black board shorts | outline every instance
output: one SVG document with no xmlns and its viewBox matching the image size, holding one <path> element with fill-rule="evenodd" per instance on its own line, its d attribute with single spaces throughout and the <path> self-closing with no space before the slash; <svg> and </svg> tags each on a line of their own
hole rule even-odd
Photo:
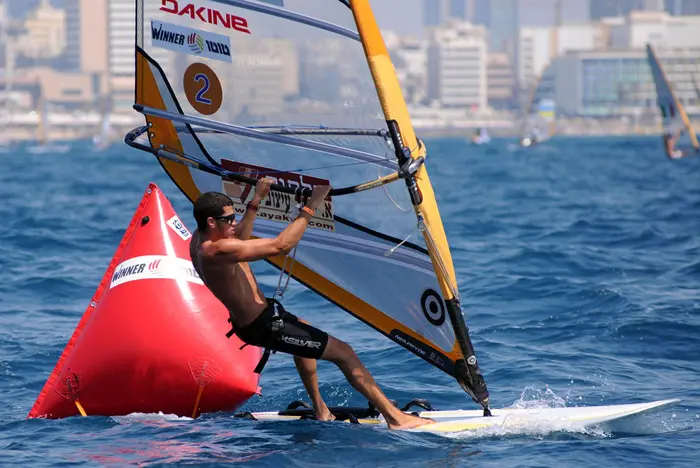
<svg viewBox="0 0 700 468">
<path fill-rule="evenodd" d="M 248 344 L 305 358 L 320 359 L 328 343 L 328 334 L 312 326 L 302 322 L 293 314 L 287 312 L 279 301 L 268 298 L 268 306 L 253 322 L 246 326 L 235 330 L 236 335 L 244 342 Z"/>
</svg>

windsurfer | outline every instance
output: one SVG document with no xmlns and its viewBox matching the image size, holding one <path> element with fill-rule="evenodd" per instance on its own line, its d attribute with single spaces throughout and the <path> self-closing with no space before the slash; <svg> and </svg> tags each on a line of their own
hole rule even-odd
<svg viewBox="0 0 700 468">
<path fill-rule="evenodd" d="M 671 159 L 677 159 L 681 158 L 685 155 L 682 151 L 675 148 L 675 143 L 676 139 L 672 131 L 666 131 L 662 136 L 662 138 L 667 156 Z M 679 134 L 680 137 L 680 131 Z"/>
<path fill-rule="evenodd" d="M 316 209 L 323 204 L 330 190 L 330 186 L 317 186 L 297 218 L 292 222 L 275 238 L 250 239 L 258 206 L 269 193 L 272 178 L 265 178 L 257 182 L 254 196 L 240 222 L 236 222 L 232 200 L 226 195 L 216 192 L 203 193 L 195 202 L 193 212 L 197 225 L 190 247 L 190 255 L 194 266 L 204 283 L 229 310 L 233 330 L 241 340 L 248 344 L 293 355 L 297 370 L 313 404 L 316 420 L 334 420 L 333 416 L 320 395 L 316 368 L 318 359 L 330 361 L 339 367 L 351 385 L 376 407 L 392 429 L 406 429 L 432 423 L 432 420 L 406 414 L 391 403 L 349 345 L 306 323 L 284 309 L 279 302 L 264 296 L 248 263 L 288 253 L 299 243 Z"/>
</svg>

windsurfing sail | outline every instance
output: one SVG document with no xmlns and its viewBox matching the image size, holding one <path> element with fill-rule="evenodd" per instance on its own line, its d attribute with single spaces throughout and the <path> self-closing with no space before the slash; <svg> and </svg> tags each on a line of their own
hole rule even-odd
<svg viewBox="0 0 700 468">
<path fill-rule="evenodd" d="M 488 131 L 485 127 L 480 127 L 477 131 L 472 138 L 472 142 L 476 144 L 485 144 L 490 142 L 491 140 Z"/>
<path fill-rule="evenodd" d="M 547 70 L 546 68 L 536 79 L 531 88 L 526 108 L 523 114 L 523 119 L 520 132 L 521 137 L 520 142 L 521 146 L 530 146 L 548 140 L 554 134 L 555 118 L 555 102 L 539 89 Z"/>
<path fill-rule="evenodd" d="M 241 214 L 254 193 L 255 180 L 268 175 L 277 180 L 258 214 L 253 233 L 257 237 L 274 237 L 289 224 L 297 196 L 307 196 L 314 185 L 330 183 L 333 187 L 323 210 L 318 210 L 295 253 L 268 259 L 274 266 L 429 363 L 455 378 L 466 392 L 489 413 L 488 390 L 480 370 L 463 315 L 452 257 L 433 189 L 425 165 L 426 149 L 415 134 L 393 65 L 367 0 L 136 0 L 136 110 L 145 116 L 146 125 L 131 131 L 124 139 L 130 146 L 153 153 L 174 182 L 191 201 L 207 190 L 225 191 L 235 202 L 234 209 Z"/>
<path fill-rule="evenodd" d="M 700 148 L 700 145 L 694 128 L 681 102 L 676 95 L 671 84 L 666 75 L 657 56 L 653 47 L 648 43 L 646 47 L 647 59 L 651 71 L 655 86 L 657 98 L 657 104 L 660 110 L 662 118 L 662 131 L 666 134 L 676 134 L 680 132 L 689 139 L 689 143 L 697 152 Z M 679 146 L 683 145 L 682 141 Z"/>
</svg>

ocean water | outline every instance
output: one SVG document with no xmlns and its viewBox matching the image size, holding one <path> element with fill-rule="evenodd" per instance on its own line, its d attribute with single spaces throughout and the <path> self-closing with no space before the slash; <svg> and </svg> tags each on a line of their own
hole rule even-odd
<svg viewBox="0 0 700 468">
<path fill-rule="evenodd" d="M 550 431 L 535 427 L 513 432 L 475 432 L 447 437 L 320 422 L 268 423 L 239 420 L 220 412 L 194 420 L 165 415 L 26 420 L 26 416 L 89 301 L 149 181 L 157 182 L 187 225 L 192 228 L 191 206 L 151 156 L 121 145 L 95 153 L 87 142 L 74 142 L 70 153 L 33 155 L 21 149 L 0 155 L 0 393 L 0 466 L 154 466 L 169 464 L 271 466 L 477 466 L 548 467 L 627 466 L 642 467 L 697 466 L 700 414 L 700 157 L 670 162 L 663 155 L 659 138 L 559 138 L 528 151 L 513 147 L 514 140 L 499 139 L 478 148 L 458 139 L 427 140 L 429 168 L 453 254 L 467 323 L 491 394 L 492 407 L 550 407 L 620 404 L 681 397 L 681 404 L 638 419 L 622 432 L 602 429 Z M 476 408 L 468 397 L 451 379 L 294 282 L 284 296 L 289 309 L 351 344 L 388 396 L 402 404 L 414 398 L 428 398 L 437 409 Z M 272 412 L 305 395 L 290 357 L 274 354 L 260 379 L 264 395 L 250 399 L 240 410 Z M 319 363 L 321 389 L 329 405 L 366 405 L 331 363 Z M 278 274 L 264 264 L 255 269 L 264 287 L 272 290 Z"/>
</svg>

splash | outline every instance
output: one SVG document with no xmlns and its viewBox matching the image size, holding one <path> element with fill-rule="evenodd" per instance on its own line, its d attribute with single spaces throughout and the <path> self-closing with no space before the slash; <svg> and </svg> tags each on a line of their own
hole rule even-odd
<svg viewBox="0 0 700 468">
<path fill-rule="evenodd" d="M 691 429 L 694 424 L 678 420 L 676 410 L 670 416 L 661 409 L 640 413 L 593 425 L 586 422 L 588 418 L 584 417 L 585 413 L 574 414 L 570 411 L 577 407 L 583 409 L 580 405 L 567 406 L 567 400 L 579 401 L 580 399 L 569 394 L 568 389 L 564 399 L 546 385 L 544 389 L 529 387 L 524 388 L 519 398 L 501 412 L 494 410 L 494 418 L 499 418 L 491 426 L 477 429 L 454 433 L 442 433 L 446 438 L 461 439 L 500 438 L 505 437 L 525 437 L 552 440 L 591 438 L 617 438 L 629 436 L 652 435 Z M 593 416 L 601 407 L 591 406 L 589 416 Z M 513 413 L 507 410 L 518 410 Z"/>
</svg>

